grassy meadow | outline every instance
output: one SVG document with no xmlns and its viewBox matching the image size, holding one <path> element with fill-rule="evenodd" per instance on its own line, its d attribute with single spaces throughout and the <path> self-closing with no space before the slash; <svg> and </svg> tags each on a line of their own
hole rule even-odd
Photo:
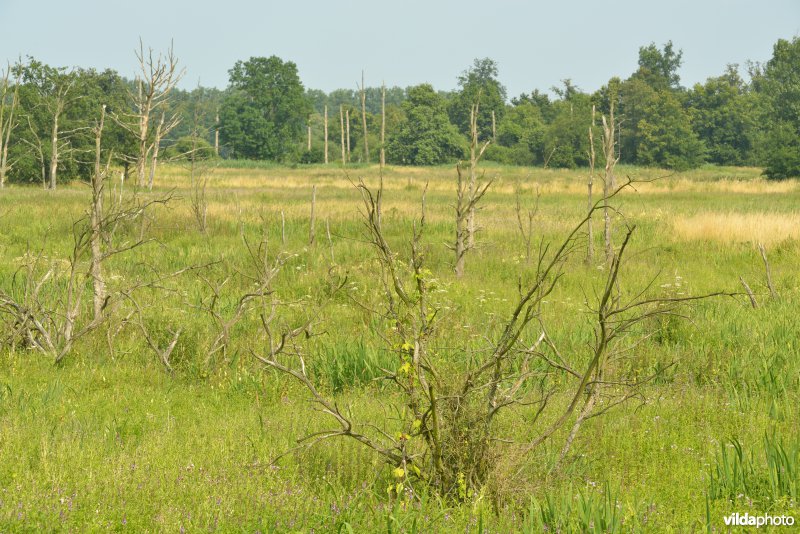
<svg viewBox="0 0 800 534">
<path fill-rule="evenodd" d="M 328 300 L 304 347 L 309 374 L 319 390 L 359 415 L 391 429 L 393 415 L 385 410 L 393 391 L 379 378 L 398 366 L 397 356 L 381 341 L 381 322 L 354 302 L 379 303 L 383 291 L 374 252 L 365 240 L 356 181 L 377 185 L 378 167 L 313 166 L 292 168 L 241 164 L 218 168 L 209 177 L 206 233 L 200 232 L 191 209 L 188 172 L 180 166 L 163 167 L 150 198 L 174 191 L 172 201 L 120 226 L 119 242 L 144 234 L 154 241 L 109 259 L 104 267 L 110 288 L 190 266 L 201 266 L 139 293 L 145 324 L 159 343 L 167 345 L 177 327 L 183 330 L 170 359 L 175 371 L 168 374 L 133 322 L 110 321 L 81 339 L 60 365 L 34 349 L 0 347 L 0 532 L 544 532 L 728 532 L 722 518 L 733 512 L 800 516 L 800 182 L 766 182 L 759 169 L 709 167 L 683 173 L 620 166 L 617 172 L 638 182 L 615 199 L 614 234 L 617 245 L 626 224 L 636 226 L 620 279 L 627 290 L 643 289 L 655 278 L 650 294 L 676 297 L 720 291 L 742 293 L 741 276 L 753 290 L 759 306 L 754 310 L 745 294 L 701 300 L 686 309 L 686 318 L 671 317 L 647 324 L 653 334 L 626 357 L 624 374 L 634 377 L 656 376 L 637 397 L 584 424 L 565 461 L 553 470 L 567 429 L 524 458 L 506 443 L 497 442 L 498 466 L 485 490 L 458 503 L 420 489 L 416 498 L 403 503 L 386 494 L 393 473 L 375 454 L 353 440 L 331 439 L 270 465 L 273 458 L 295 446 L 296 438 L 330 427 L 330 418 L 314 409 L 303 386 L 262 366 L 252 355 L 266 344 L 257 313 L 235 325 L 226 354 L 205 354 L 214 324 L 201 308 L 210 297 L 209 280 L 220 286 L 219 310 L 230 314 L 247 285 L 248 248 L 266 234 L 270 254 L 290 253 L 274 288 L 286 303 L 287 324 L 304 313 L 303 302 L 325 292 L 331 272 L 347 280 L 344 291 Z M 408 258 L 408 243 L 426 182 L 426 266 L 438 281 L 443 342 L 477 347 L 493 336 L 515 303 L 519 282 L 534 270 L 517 227 L 515 191 L 520 190 L 523 210 L 539 206 L 533 222 L 535 256 L 539 243 L 558 242 L 585 215 L 587 172 L 484 166 L 485 178 L 496 178 L 481 204 L 477 248 L 467 255 L 465 277 L 455 278 L 449 245 L 454 239 L 455 168 L 386 168 L 382 226 L 395 251 Z M 87 211 L 92 191 L 75 182 L 51 192 L 31 187 L 10 187 L 0 192 L 0 291 L 19 291 L 25 259 L 40 253 L 48 262 L 64 262 L 72 250 L 73 223 Z M 600 214 L 595 219 L 596 260 L 587 266 L 584 248 L 575 251 L 541 313 L 561 354 L 583 359 L 592 330 L 588 308 L 605 277 Z M 510 413 L 498 423 L 522 443 L 538 435 L 523 413 Z M 770 298 L 758 243 L 765 245 L 778 298 Z M 316 240 L 309 245 L 311 186 L 316 185 Z M 106 192 L 118 193 L 115 172 Z"/>
</svg>

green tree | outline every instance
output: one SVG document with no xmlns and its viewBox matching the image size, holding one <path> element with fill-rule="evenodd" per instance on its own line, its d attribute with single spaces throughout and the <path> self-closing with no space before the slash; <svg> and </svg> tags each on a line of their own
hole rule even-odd
<svg viewBox="0 0 800 534">
<path fill-rule="evenodd" d="M 474 60 L 473 65 L 459 76 L 458 83 L 460 90 L 453 95 L 448 107 L 448 111 L 451 122 L 456 125 L 461 133 L 469 136 L 470 124 L 470 114 L 473 104 L 479 100 L 480 107 L 477 121 L 479 133 L 479 139 L 490 139 L 492 135 L 492 112 L 495 116 L 495 124 L 502 119 L 505 111 L 506 89 L 498 80 L 498 68 L 496 62 L 488 58 Z"/>
<path fill-rule="evenodd" d="M 639 164 L 663 167 L 680 170 L 696 167 L 703 163 L 705 155 L 705 147 L 692 128 L 689 114 L 684 108 L 676 95 L 668 91 L 662 91 L 644 109 L 638 127 L 641 138 L 637 156 Z"/>
<path fill-rule="evenodd" d="M 568 168 L 587 165 L 589 160 L 588 131 L 591 124 L 591 110 L 592 104 L 590 96 L 580 91 L 568 80 L 563 80 L 563 88 L 552 88 L 561 98 L 553 103 L 554 117 L 551 123 L 547 127 L 544 137 L 543 159 L 550 166 Z"/>
<path fill-rule="evenodd" d="M 519 100 L 517 104 L 507 110 L 503 119 L 497 127 L 497 143 L 488 147 L 486 157 L 491 160 L 509 164 L 522 165 L 534 165 L 542 162 L 545 127 L 539 107 L 530 101 Z"/>
<path fill-rule="evenodd" d="M 643 80 L 655 90 L 672 89 L 678 89 L 680 81 L 678 70 L 682 64 L 682 50 L 675 51 L 672 41 L 668 41 L 660 51 L 654 43 L 639 48 L 638 69 L 634 76 Z"/>
<path fill-rule="evenodd" d="M 767 129 L 765 152 L 765 174 L 772 179 L 783 179 L 791 177 L 800 177 L 800 67 L 800 38 L 796 37 L 791 41 L 781 39 L 774 45 L 773 56 L 767 63 L 762 72 L 752 81 L 764 102 L 764 115 L 762 119 Z"/>
<path fill-rule="evenodd" d="M 226 145 L 233 157 L 248 159 L 283 160 L 293 157 L 297 152 L 304 136 L 306 123 L 312 107 L 305 95 L 303 85 L 299 78 L 296 65 L 289 61 L 285 62 L 276 56 L 266 57 L 253 57 L 246 61 L 238 61 L 229 72 L 229 92 L 223 102 L 220 111 L 220 132 L 221 142 Z"/>
<path fill-rule="evenodd" d="M 722 76 L 708 79 L 705 84 L 696 84 L 688 94 L 687 104 L 691 112 L 694 131 L 707 147 L 708 161 L 721 165 L 753 165 L 753 140 L 756 126 L 752 103 L 746 93 L 746 87 L 735 66 L 729 66 L 727 72 Z"/>
<path fill-rule="evenodd" d="M 407 89 L 407 97 L 401 107 L 406 117 L 398 126 L 396 135 L 391 138 L 387 147 L 386 153 L 388 162 L 409 165 L 433 165 L 449 162 L 464 157 L 466 150 L 466 141 L 449 121 L 443 97 L 436 93 L 431 85 L 424 84 Z"/>
</svg>

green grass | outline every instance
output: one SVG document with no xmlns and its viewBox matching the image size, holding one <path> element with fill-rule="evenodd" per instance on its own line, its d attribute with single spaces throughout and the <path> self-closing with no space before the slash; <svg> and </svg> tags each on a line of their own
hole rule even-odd
<svg viewBox="0 0 800 534">
<path fill-rule="evenodd" d="M 173 356 L 175 375 L 166 374 L 133 326 L 114 333 L 111 351 L 105 327 L 80 341 L 61 367 L 30 349 L 0 352 L 0 532 L 82 531 L 415 532 L 539 532 L 547 523 L 565 531 L 658 532 L 723 531 L 722 517 L 732 512 L 797 514 L 800 378 L 800 242 L 790 235 L 772 242 L 768 251 L 779 300 L 770 300 L 759 253 L 748 239 L 688 238 L 675 230 L 675 221 L 705 213 L 798 216 L 800 183 L 767 184 L 757 170 L 709 167 L 646 184 L 620 197 L 617 229 L 626 222 L 637 226 L 621 282 L 631 291 L 660 276 L 653 289 L 660 295 L 697 294 L 716 290 L 739 291 L 742 275 L 756 293 L 761 307 L 752 310 L 745 296 L 705 300 L 687 310 L 688 320 L 673 318 L 647 325 L 658 332 L 626 359 L 625 375 L 640 378 L 667 369 L 643 390 L 644 396 L 585 424 L 563 466 L 551 472 L 560 450 L 557 442 L 496 472 L 486 490 L 461 504 L 445 502 L 417 487 L 419 498 L 406 505 L 390 500 L 385 489 L 393 477 L 380 461 L 355 442 L 329 440 L 270 467 L 269 462 L 307 433 L 326 428 L 327 421 L 299 386 L 258 366 L 250 353 L 264 347 L 257 315 L 240 323 L 226 356 L 208 360 L 203 352 L 214 324 L 196 308 L 208 294 L 204 282 L 192 274 L 168 281 L 166 291 L 143 294 L 149 325 L 162 343 L 178 325 L 185 329 Z M 204 275 L 225 285 L 220 312 L 232 313 L 237 295 L 248 287 L 244 234 L 252 244 L 265 226 L 273 253 L 282 248 L 293 254 L 277 282 L 285 301 L 320 294 L 331 267 L 348 281 L 345 292 L 334 297 L 304 348 L 313 382 L 341 406 L 382 423 L 394 416 L 384 411 L 391 392 L 379 378 L 398 365 L 397 356 L 380 341 L 384 326 L 361 307 L 379 302 L 378 267 L 363 237 L 357 193 L 337 166 L 286 167 L 239 164 L 217 170 L 211 179 L 208 235 L 197 233 L 189 210 L 186 171 L 166 167 L 158 194 L 176 187 L 176 201 L 156 210 L 148 234 L 158 241 L 110 261 L 106 269 L 116 287 L 144 276 L 143 263 L 163 272 L 216 261 Z M 585 210 L 585 171 L 542 170 L 488 165 L 485 172 L 498 177 L 479 214 L 480 246 L 467 260 L 466 277 L 457 281 L 451 270 L 453 168 L 387 168 L 383 226 L 394 249 L 404 255 L 424 183 L 428 179 L 427 262 L 441 289 L 436 298 L 445 306 L 443 352 L 461 366 L 459 345 L 478 347 L 495 333 L 514 303 L 518 281 L 533 274 L 516 229 L 513 190 L 521 182 L 530 202 L 535 183 L 543 190 L 535 226 L 536 242 L 558 240 Z M 17 187 L 0 191 L 0 289 L 11 291 L 25 250 L 42 250 L 50 258 L 64 258 L 70 251 L 72 222 L 85 212 L 90 191 L 74 183 L 53 192 Z M 584 302 L 604 280 L 599 264 L 586 266 L 580 253 L 568 262 L 564 277 L 542 311 L 550 333 L 563 354 L 585 359 L 592 326 Z M 317 183 L 317 243 L 308 246 L 310 186 Z M 535 435 L 522 416 L 499 422 L 519 441 Z M 375 185 L 378 173 L 375 167 L 352 167 L 346 175 Z M 669 174 L 657 169 L 622 168 L 619 175 L 647 179 Z M 139 235 L 139 222 L 120 229 L 120 240 Z M 287 245 L 281 246 L 281 211 L 285 217 Z M 326 218 L 330 223 L 334 264 L 325 232 Z M 595 224 L 598 255 L 603 231 Z"/>
</svg>

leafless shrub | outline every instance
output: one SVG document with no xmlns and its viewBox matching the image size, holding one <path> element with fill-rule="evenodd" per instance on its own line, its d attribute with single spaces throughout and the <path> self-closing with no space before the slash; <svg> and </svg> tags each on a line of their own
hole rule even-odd
<svg viewBox="0 0 800 534">
<path fill-rule="evenodd" d="M 628 229 L 591 310 L 594 320 L 594 339 L 586 353 L 563 354 L 548 334 L 542 314 L 543 305 L 564 274 L 565 262 L 582 246 L 583 230 L 590 214 L 577 224 L 557 248 L 544 243 L 540 248 L 532 281 L 521 287 L 516 304 L 498 329 L 488 336 L 482 349 L 466 346 L 455 348 L 445 340 L 438 321 L 443 308 L 433 295 L 437 282 L 425 265 L 425 246 L 422 239 L 425 225 L 424 198 L 421 218 L 414 225 L 410 242 L 410 257 L 404 259 L 389 246 L 377 221 L 376 196 L 360 182 L 366 233 L 381 267 L 380 310 L 365 303 L 361 307 L 394 327 L 382 337 L 397 357 L 397 368 L 386 372 L 385 380 L 392 384 L 394 393 L 383 398 L 387 413 L 398 414 L 386 420 L 360 420 L 321 393 L 310 380 L 303 356 L 284 354 L 286 343 L 299 337 L 296 330 L 287 330 L 259 359 L 267 365 L 295 378 L 309 391 L 316 406 L 334 421 L 334 427 L 300 438 L 299 449 L 333 437 L 347 437 L 357 440 L 385 459 L 398 480 L 388 489 L 399 496 L 405 489 L 424 484 L 439 494 L 463 501 L 485 486 L 506 446 L 522 461 L 543 444 L 560 438 L 561 458 L 565 457 L 583 423 L 640 394 L 642 385 L 654 377 L 631 379 L 624 374 L 621 363 L 648 334 L 644 329 L 650 318 L 677 313 L 680 306 L 705 297 L 669 298 L 648 295 L 650 287 L 631 296 L 621 289 L 620 272 L 634 227 Z M 525 411 L 528 439 L 520 442 L 505 434 L 497 422 L 502 413 Z M 625 185 L 597 202 L 590 211 L 602 210 L 606 200 L 616 195 Z"/>
</svg>

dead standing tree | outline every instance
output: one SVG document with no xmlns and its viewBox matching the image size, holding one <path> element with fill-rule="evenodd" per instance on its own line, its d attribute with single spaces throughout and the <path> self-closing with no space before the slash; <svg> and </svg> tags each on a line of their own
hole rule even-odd
<svg viewBox="0 0 800 534">
<path fill-rule="evenodd" d="M 593 198 L 593 187 L 596 157 L 594 145 L 594 133 L 596 108 L 593 104 L 592 109 L 592 121 L 588 131 L 589 141 L 589 156 L 590 170 L 587 185 L 587 196 L 589 217 L 587 221 L 587 255 L 586 260 L 587 264 L 591 264 L 594 260 L 594 239 L 592 214 Z"/>
<path fill-rule="evenodd" d="M 616 190 L 614 171 L 616 165 L 619 160 L 619 156 L 616 150 L 616 126 L 614 112 L 614 103 L 612 99 L 608 121 L 605 116 L 602 117 L 603 133 L 603 151 L 605 159 L 605 167 L 603 189 L 604 244 L 605 246 L 605 256 L 608 263 L 612 262 L 614 255 L 612 240 L 611 211 L 608 201 L 611 193 Z"/>
<path fill-rule="evenodd" d="M 466 253 L 475 246 L 474 235 L 476 231 L 475 222 L 475 208 L 487 191 L 493 180 L 489 181 L 482 185 L 478 184 L 477 175 L 477 166 L 490 142 L 486 141 L 479 149 L 478 144 L 478 134 L 477 119 L 479 104 L 475 103 L 471 109 L 470 122 L 471 134 L 469 176 L 466 180 L 463 175 L 461 162 L 457 163 L 457 199 L 455 208 L 456 214 L 456 228 L 455 243 L 449 247 L 455 252 L 454 269 L 457 277 L 463 277 Z"/>
<path fill-rule="evenodd" d="M 370 162 L 370 157 L 368 139 L 366 112 L 366 92 L 364 82 L 364 72 L 362 69 L 362 79 L 360 89 L 359 87 L 361 106 L 361 110 L 362 126 L 364 142 L 364 155 L 366 164 Z"/>
<path fill-rule="evenodd" d="M 0 317 L 10 329 L 2 344 L 12 347 L 21 346 L 36 349 L 51 356 L 57 364 L 68 355 L 77 341 L 96 329 L 107 320 L 109 307 L 130 297 L 134 291 L 146 287 L 154 288 L 168 276 L 157 275 L 155 280 L 137 281 L 125 289 L 109 290 L 103 271 L 103 263 L 113 256 L 131 251 L 151 241 L 142 236 L 128 241 L 114 242 L 114 231 L 121 223 L 135 219 L 152 206 L 169 202 L 171 196 L 140 202 L 134 199 L 128 206 L 115 201 L 106 207 L 104 203 L 104 184 L 109 171 L 110 156 L 104 167 L 101 163 L 102 136 L 105 120 L 105 105 L 93 129 L 95 140 L 95 155 L 94 170 L 91 180 L 92 198 L 87 214 L 72 225 L 73 246 L 70 255 L 64 260 L 46 258 L 43 249 L 34 254 L 28 253 L 8 292 L 0 288 Z M 91 315 L 86 304 L 87 294 L 91 294 Z"/>
<path fill-rule="evenodd" d="M 519 183 L 515 192 L 515 212 L 519 230 L 525 246 L 526 256 L 526 262 L 530 262 L 531 258 L 533 230 L 533 222 L 538 212 L 539 206 L 539 202 L 541 195 L 538 185 L 536 187 L 536 199 L 534 207 L 531 209 L 523 210 L 521 201 L 522 193 L 522 187 Z"/>
<path fill-rule="evenodd" d="M 171 44 L 165 55 L 160 53 L 155 58 L 152 48 L 145 49 L 140 38 L 140 47 L 135 52 L 139 65 L 135 91 L 129 91 L 129 96 L 133 104 L 134 112 L 128 115 L 128 121 L 117 116 L 117 122 L 137 138 L 137 152 L 135 160 L 137 187 L 145 187 L 147 162 L 152 156 L 148 186 L 152 188 L 155 176 L 160 140 L 179 123 L 178 115 L 169 111 L 170 94 L 185 72 L 178 69 L 178 62 Z M 153 133 L 153 117 L 158 114 L 159 120 Z"/>
<path fill-rule="evenodd" d="M 13 89 L 10 85 L 10 77 L 11 68 L 9 64 L 5 71 L 4 71 L 0 80 L 0 188 L 5 187 L 6 179 L 7 174 L 11 167 L 8 160 L 8 151 L 12 130 L 17 126 L 15 113 L 19 100 L 18 96 L 20 83 L 21 69 L 18 70 L 16 78 L 13 82 Z"/>
</svg>

